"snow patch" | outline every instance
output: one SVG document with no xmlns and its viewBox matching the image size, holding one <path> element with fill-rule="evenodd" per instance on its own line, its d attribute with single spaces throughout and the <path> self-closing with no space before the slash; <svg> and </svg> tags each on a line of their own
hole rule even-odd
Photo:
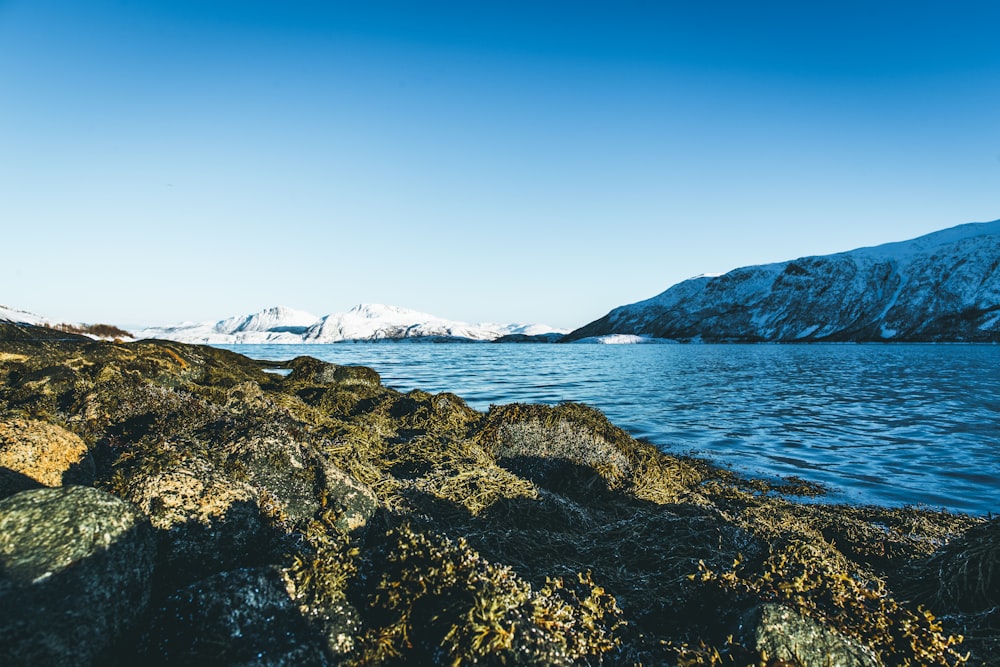
<svg viewBox="0 0 1000 667">
<path fill-rule="evenodd" d="M 820 327 L 820 325 L 812 325 L 801 331 L 797 334 L 796 338 L 800 339 L 805 338 L 816 332 Z"/>
<path fill-rule="evenodd" d="M 996 312 L 988 319 L 982 323 L 979 327 L 980 330 L 988 331 L 994 328 L 1000 321 L 1000 312 Z"/>
<path fill-rule="evenodd" d="M 606 335 L 584 338 L 574 341 L 574 343 L 597 344 L 669 344 L 676 343 L 676 341 L 665 339 L 641 335 L 621 334 L 610 334 Z"/>
</svg>

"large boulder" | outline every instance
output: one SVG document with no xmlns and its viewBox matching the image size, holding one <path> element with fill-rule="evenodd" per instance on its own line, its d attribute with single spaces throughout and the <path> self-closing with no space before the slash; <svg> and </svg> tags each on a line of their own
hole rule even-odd
<svg viewBox="0 0 1000 667">
<path fill-rule="evenodd" d="M 154 614 L 144 642 L 147 663 L 168 665 L 251 665 L 275 667 L 325 665 L 324 640 L 311 631 L 288 592 L 281 574 L 274 568 L 249 568 L 220 573 L 175 592 Z"/>
<path fill-rule="evenodd" d="M 380 385 L 381 379 L 378 373 L 372 368 L 361 366 L 341 366 L 306 356 L 299 356 L 284 365 L 293 369 L 289 379 L 293 382 L 348 385 L 357 384 L 373 386 Z"/>
<path fill-rule="evenodd" d="M 611 424 L 598 410 L 580 404 L 566 403 L 555 407 L 517 404 L 491 407 L 483 425 L 476 436 L 485 449 L 505 468 L 541 486 L 569 495 L 581 493 L 589 496 L 603 487 L 620 488 L 634 475 L 635 465 L 629 453 L 634 450 L 632 439 L 625 432 Z"/>
<path fill-rule="evenodd" d="M 61 488 L 28 490 L 0 500 L 0 665 L 90 665 L 105 650 L 120 641 L 148 604 L 156 548 L 149 523 L 130 503 L 91 487 L 74 486 Z"/>
<path fill-rule="evenodd" d="M 0 498 L 21 491 L 42 486 L 55 487 L 68 483 L 92 485 L 95 477 L 95 466 L 87 446 L 79 436 L 59 426 L 39 420 L 14 418 L 0 421 Z"/>
<path fill-rule="evenodd" d="M 266 546 L 266 534 L 258 504 L 258 490 L 247 482 L 236 481 L 219 470 L 206 458 L 194 455 L 167 465 L 153 457 L 138 464 L 121 490 L 123 496 L 135 504 L 149 516 L 158 538 L 161 572 L 176 582 L 188 583 L 213 573 L 238 566 L 253 558 L 254 552 Z"/>
</svg>

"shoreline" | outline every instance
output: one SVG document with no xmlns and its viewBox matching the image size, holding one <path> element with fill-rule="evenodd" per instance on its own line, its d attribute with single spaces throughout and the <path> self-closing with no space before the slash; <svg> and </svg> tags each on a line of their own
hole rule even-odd
<svg viewBox="0 0 1000 667">
<path fill-rule="evenodd" d="M 218 654 L 218 664 L 234 664 L 263 651 L 276 664 L 400 664 L 426 661 L 465 664 L 746 664 L 810 649 L 860 665 L 906 660 L 934 665 L 986 664 L 1000 644 L 995 622 L 1000 572 L 985 581 L 962 578 L 970 563 L 997 561 L 999 521 L 930 510 L 792 502 L 789 491 L 726 471 L 702 460 L 670 455 L 625 434 L 594 409 L 573 403 L 556 406 L 512 404 L 477 412 L 456 395 L 388 390 L 374 370 L 300 357 L 280 363 L 254 360 L 220 348 L 150 340 L 118 344 L 79 339 L 0 341 L 0 469 L 0 522 L 17 520 L 26 502 L 69 503 L 84 490 L 135 515 L 123 538 L 150 566 L 129 576 L 135 592 L 127 610 L 101 594 L 111 569 L 98 552 L 36 581 L 0 574 L 0 653 L 10 665 L 25 663 L 24 656 L 71 657 L 74 664 L 187 663 Z M 20 541 L 0 532 L 0 554 L 19 553 L 23 562 L 46 563 L 61 552 L 56 534 Z M 87 629 L 88 640 L 50 618 L 23 612 L 56 606 Z M 69 512 L 68 522 L 102 517 Z M 263 372 L 276 366 L 291 371 L 285 376 Z"/>
</svg>

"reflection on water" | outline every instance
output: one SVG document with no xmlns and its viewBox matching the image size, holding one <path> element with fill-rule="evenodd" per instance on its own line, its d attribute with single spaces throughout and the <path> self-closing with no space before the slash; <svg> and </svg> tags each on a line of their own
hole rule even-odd
<svg viewBox="0 0 1000 667">
<path fill-rule="evenodd" d="M 447 344 L 230 345 L 229 348 L 256 358 L 288 359 L 303 353 L 339 364 L 360 364 L 376 368 L 386 385 L 405 391 L 415 388 L 458 393 L 477 409 L 508 402 L 584 402 L 602 409 L 614 423 L 668 451 L 695 453 L 741 471 L 772 476 L 795 475 L 830 486 L 833 500 L 891 505 L 918 504 L 982 513 L 1000 511 L 1000 345 L 619 345 Z"/>
</svg>

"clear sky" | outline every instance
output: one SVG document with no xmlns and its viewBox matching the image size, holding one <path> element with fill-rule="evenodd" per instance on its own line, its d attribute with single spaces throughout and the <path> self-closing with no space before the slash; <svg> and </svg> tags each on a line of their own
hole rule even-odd
<svg viewBox="0 0 1000 667">
<path fill-rule="evenodd" d="M 468 322 L 540 322 L 574 328 L 697 274 L 901 240 L 958 224 L 1000 218 L 1000 2 L 986 1 L 689 2 L 616 0 L 407 2 L 311 0 L 0 0 L 0 303 L 65 320 L 140 325 L 216 319 L 281 304 L 323 315 L 363 302 L 389 303 Z"/>
</svg>

